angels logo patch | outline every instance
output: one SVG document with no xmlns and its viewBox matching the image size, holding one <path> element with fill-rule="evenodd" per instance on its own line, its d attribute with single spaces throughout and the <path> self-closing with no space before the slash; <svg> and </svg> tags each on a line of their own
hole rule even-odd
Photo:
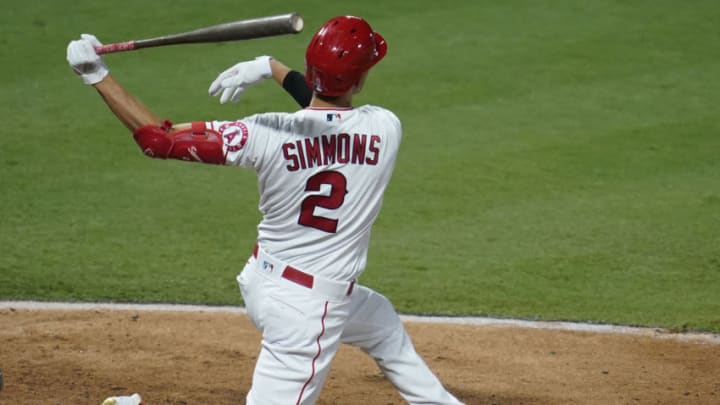
<svg viewBox="0 0 720 405">
<path fill-rule="evenodd" d="M 219 131 L 221 133 L 228 152 L 236 152 L 242 149 L 247 142 L 249 134 L 247 126 L 243 123 L 239 121 L 226 123 L 220 126 Z"/>
</svg>

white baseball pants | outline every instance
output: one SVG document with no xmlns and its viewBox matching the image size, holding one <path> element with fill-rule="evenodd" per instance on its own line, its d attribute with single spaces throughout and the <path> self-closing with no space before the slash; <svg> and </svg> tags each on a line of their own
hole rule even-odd
<svg viewBox="0 0 720 405">
<path fill-rule="evenodd" d="M 331 284 L 315 281 L 315 285 L 323 288 L 309 288 L 280 276 L 284 264 L 261 252 L 261 258 L 251 257 L 241 273 L 237 278 L 249 317 L 262 334 L 261 349 L 255 367 L 252 386 L 247 396 L 247 405 L 263 405 L 314 404 L 319 396 L 332 361 L 341 343 L 347 343 L 360 348 L 374 358 L 386 377 L 409 404 L 426 404 L 441 405 L 462 403 L 447 391 L 415 350 L 398 315 L 387 298 L 367 287 L 354 285 L 350 295 L 344 286 L 333 291 Z"/>
</svg>

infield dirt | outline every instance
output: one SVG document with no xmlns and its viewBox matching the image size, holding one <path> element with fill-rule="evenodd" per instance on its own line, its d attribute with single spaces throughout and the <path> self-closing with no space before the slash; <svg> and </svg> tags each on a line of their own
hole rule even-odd
<svg viewBox="0 0 720 405">
<path fill-rule="evenodd" d="M 140 393 L 148 405 L 173 404 L 242 404 L 250 383 L 260 337 L 244 314 L 195 312 L 147 312 L 112 310 L 46 310 L 2 309 L 0 313 L 0 366 L 4 374 L 4 386 L 0 394 L 0 404 L 100 404 L 107 396 Z M 406 326 L 418 350 L 449 389 L 468 404 L 720 404 L 720 344 L 617 334 L 531 329 L 514 327 L 431 324 L 407 322 Z M 370 358 L 356 348 L 342 347 L 336 358 L 318 404 L 363 405 L 387 405 L 404 403 Z"/>
</svg>

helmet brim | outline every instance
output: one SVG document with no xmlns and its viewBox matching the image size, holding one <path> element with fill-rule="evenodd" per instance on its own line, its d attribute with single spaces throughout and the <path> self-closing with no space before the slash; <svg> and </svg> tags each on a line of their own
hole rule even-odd
<svg viewBox="0 0 720 405">
<path fill-rule="evenodd" d="M 373 37 L 375 38 L 376 50 L 377 54 L 372 64 L 373 66 L 377 63 L 384 58 L 387 52 L 387 43 L 383 37 L 377 32 L 373 32 Z"/>
</svg>

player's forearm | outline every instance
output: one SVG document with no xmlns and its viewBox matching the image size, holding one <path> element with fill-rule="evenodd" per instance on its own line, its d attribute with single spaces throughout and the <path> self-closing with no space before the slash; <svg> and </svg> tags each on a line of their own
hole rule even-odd
<svg viewBox="0 0 720 405">
<path fill-rule="evenodd" d="M 162 120 L 156 114 L 133 96 L 110 75 L 108 75 L 101 81 L 93 85 L 110 109 L 121 122 L 132 132 L 145 125 L 162 125 Z"/>
<path fill-rule="evenodd" d="M 287 75 L 292 69 L 285 65 L 279 61 L 271 58 L 269 61 L 270 66 L 273 79 L 282 87 L 284 79 Z"/>
<path fill-rule="evenodd" d="M 295 100 L 301 107 L 305 108 L 310 105 L 313 95 L 313 91 L 308 87 L 303 74 L 292 69 L 285 77 L 283 81 L 282 86 Z"/>
<path fill-rule="evenodd" d="M 270 59 L 270 65 L 273 79 L 291 95 L 301 107 L 305 108 L 309 105 L 312 97 L 312 91 L 307 85 L 304 80 L 304 76 L 300 73 L 291 69 L 282 63 L 274 59 Z"/>
</svg>

